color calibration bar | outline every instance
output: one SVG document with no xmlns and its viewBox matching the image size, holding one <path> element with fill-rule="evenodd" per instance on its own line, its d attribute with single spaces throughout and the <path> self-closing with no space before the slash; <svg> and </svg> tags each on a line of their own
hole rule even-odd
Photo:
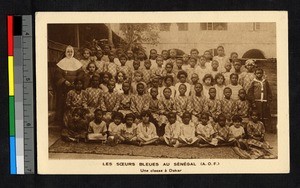
<svg viewBox="0 0 300 188">
<path fill-rule="evenodd" d="M 10 170 L 11 174 L 31 174 L 35 172 L 34 127 L 34 104 L 33 81 L 33 62 L 32 49 L 33 51 L 32 42 L 32 17 L 28 15 L 26 16 L 7 16 L 8 40 L 8 56 L 9 90 L 9 117 L 10 151 Z"/>
<path fill-rule="evenodd" d="M 15 95 L 14 86 L 14 45 L 13 28 L 14 30 L 13 23 L 13 16 L 8 16 L 7 19 L 8 40 L 8 61 L 9 91 L 9 126 L 10 146 L 10 173 L 13 174 L 17 174 L 16 155 L 16 146 L 15 127 L 15 98 L 14 93 Z"/>
</svg>

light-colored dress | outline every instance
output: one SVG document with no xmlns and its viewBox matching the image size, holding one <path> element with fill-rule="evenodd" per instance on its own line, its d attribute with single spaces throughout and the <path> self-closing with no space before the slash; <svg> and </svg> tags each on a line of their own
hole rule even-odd
<svg viewBox="0 0 300 188">
<path fill-rule="evenodd" d="M 195 135 L 196 129 L 194 123 L 191 122 L 187 125 L 182 123 L 181 126 L 180 135 L 179 137 L 181 144 L 185 144 L 190 145 L 194 144 L 198 139 Z M 191 139 L 193 141 L 189 142 L 187 141 L 187 139 Z"/>
<path fill-rule="evenodd" d="M 88 135 L 87 136 L 88 140 L 100 140 L 105 141 L 107 138 L 107 133 L 106 135 L 107 130 L 106 123 L 103 121 L 101 121 L 98 125 L 94 120 L 89 123 L 88 131 Z"/>
<path fill-rule="evenodd" d="M 158 138 L 154 124 L 153 125 L 150 121 L 148 125 L 146 125 L 143 123 L 138 124 L 137 129 L 137 137 L 143 142 L 148 142 Z"/>
<path fill-rule="evenodd" d="M 175 139 L 177 140 L 180 134 L 181 128 L 181 126 L 179 122 L 176 122 L 173 124 L 168 123 L 165 127 L 165 133 L 163 137 L 165 141 L 168 145 L 172 144 L 170 143 L 171 139 Z"/>
</svg>

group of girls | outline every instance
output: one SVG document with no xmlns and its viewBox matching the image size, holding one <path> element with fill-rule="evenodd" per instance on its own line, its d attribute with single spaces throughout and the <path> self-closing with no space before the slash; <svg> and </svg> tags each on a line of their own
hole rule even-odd
<svg viewBox="0 0 300 188">
<path fill-rule="evenodd" d="M 270 87 L 263 70 L 257 66 L 254 60 L 248 59 L 243 66 L 237 55 L 234 51 L 229 58 L 225 56 L 223 45 L 217 48 L 217 56 L 211 57 L 210 51 L 206 51 L 200 57 L 197 49 L 192 49 L 189 55 L 185 54 L 179 58 L 175 49 L 165 50 L 159 55 L 155 49 L 150 50 L 149 59 L 142 50 L 135 54 L 130 50 L 126 52 L 118 51 L 113 53 L 107 45 L 103 51 L 93 52 L 88 49 L 84 49 L 81 69 L 85 72 L 84 76 L 78 77 L 73 82 L 73 88 L 67 94 L 65 103 L 64 122 L 65 127 L 61 133 L 64 140 L 77 142 L 81 140 L 90 141 L 99 141 L 113 145 L 123 143 L 139 145 L 156 144 L 166 144 L 173 147 L 192 146 L 205 146 L 234 145 L 240 157 L 247 158 L 275 157 L 270 152 L 271 147 L 265 139 L 265 123 L 268 119 L 269 110 L 272 94 Z"/>
</svg>

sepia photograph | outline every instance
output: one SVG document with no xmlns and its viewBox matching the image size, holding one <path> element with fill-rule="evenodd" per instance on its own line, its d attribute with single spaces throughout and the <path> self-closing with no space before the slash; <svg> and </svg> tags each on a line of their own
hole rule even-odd
<svg viewBox="0 0 300 188">
<path fill-rule="evenodd" d="M 174 173 L 259 172 L 288 172 L 289 166 L 288 158 L 289 142 L 287 71 L 287 32 L 287 15 L 279 12 L 218 12 L 213 18 L 213 12 L 168 12 L 130 13 L 58 13 L 38 13 L 36 17 L 37 48 L 37 75 L 38 169 L 40 173 L 93 173 L 102 174 Z M 96 165 L 95 169 L 81 168 L 85 164 Z M 241 164 L 240 169 L 227 169 L 233 164 Z M 63 165 L 71 164 L 72 167 L 57 169 Z M 246 19 L 248 13 L 255 16 Z"/>
</svg>

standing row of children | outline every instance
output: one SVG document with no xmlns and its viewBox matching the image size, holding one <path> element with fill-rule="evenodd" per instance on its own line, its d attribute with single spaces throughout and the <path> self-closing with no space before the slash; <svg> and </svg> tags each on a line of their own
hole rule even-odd
<svg viewBox="0 0 300 188">
<path fill-rule="evenodd" d="M 142 140 L 153 143 L 156 138 L 164 137 L 166 141 L 167 126 L 170 122 L 170 114 L 176 115 L 176 122 L 187 124 L 195 129 L 206 117 L 215 128 L 219 121 L 220 116 L 226 119 L 226 124 L 234 124 L 233 120 L 241 119 L 242 128 L 247 130 L 247 125 L 250 121 L 249 116 L 251 112 L 256 113 L 260 122 L 255 127 L 256 131 L 264 134 L 264 124 L 266 116 L 272 97 L 270 87 L 262 69 L 257 68 L 253 60 L 247 60 L 244 67 L 238 59 L 237 53 L 232 53 L 230 59 L 225 57 L 223 46 L 217 48 L 218 55 L 211 59 L 209 51 L 205 52 L 203 56 L 199 56 L 198 50 L 192 49 L 189 57 L 186 53 L 182 58 L 177 58 L 176 50 L 164 51 L 159 56 L 155 49 L 150 50 L 150 58 L 146 60 L 144 52 L 139 52 L 136 59 L 131 51 L 117 54 L 117 58 L 112 52 L 106 49 L 106 54 L 97 60 L 90 50 L 84 49 L 82 64 L 86 75 L 83 80 L 77 79 L 74 84 L 74 89 L 68 93 L 66 103 L 67 109 L 64 120 L 67 127 L 72 126 L 75 114 L 81 122 L 90 122 L 89 129 L 82 129 L 82 131 L 87 130 L 91 133 L 87 138 L 91 140 L 98 138 L 99 130 L 101 133 L 100 140 L 107 137 L 106 131 L 110 132 L 110 124 L 115 123 L 116 116 L 125 116 L 125 123 L 129 115 L 138 124 L 147 124 L 144 117 L 146 113 L 150 122 L 154 125 L 156 133 L 151 141 L 144 138 Z M 193 143 L 205 140 L 207 141 L 207 136 L 200 140 L 188 138 L 188 143 Z M 124 137 L 115 131 L 113 135 L 120 140 L 124 141 Z M 74 140 L 67 128 L 63 135 Z M 141 133 L 143 129 L 137 129 L 139 141 L 141 143 Z M 105 122 L 105 126 L 99 129 L 100 122 Z M 210 144 L 215 144 L 216 140 L 208 139 Z M 189 122 L 185 121 L 185 116 L 189 116 Z M 211 130 L 203 126 L 204 130 L 209 132 Z M 143 126 L 148 133 L 147 126 Z M 217 131 L 214 127 L 211 132 Z M 150 132 L 154 130 L 152 127 Z"/>
</svg>

